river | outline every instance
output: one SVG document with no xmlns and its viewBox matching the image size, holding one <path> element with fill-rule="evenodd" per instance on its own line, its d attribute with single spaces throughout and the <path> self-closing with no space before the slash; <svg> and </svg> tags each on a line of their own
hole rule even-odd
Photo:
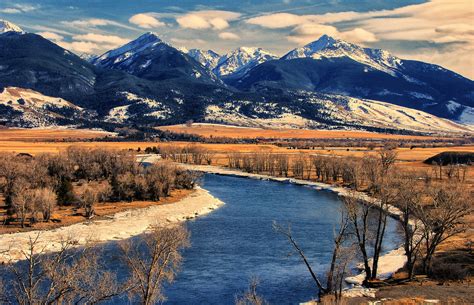
<svg viewBox="0 0 474 305">
<path fill-rule="evenodd" d="M 166 288 L 167 304 L 233 304 L 237 293 L 245 291 L 252 277 L 257 277 L 260 281 L 258 292 L 273 304 L 294 304 L 314 298 L 317 294 L 313 281 L 299 257 L 295 254 L 289 256 L 292 250 L 285 238 L 273 231 L 272 224 L 274 220 L 282 224 L 291 224 L 293 234 L 318 274 L 323 275 L 327 270 L 333 245 L 332 240 L 340 219 L 341 202 L 337 195 L 328 191 L 317 191 L 311 188 L 291 184 L 227 176 L 205 175 L 203 179 L 203 187 L 227 204 L 209 215 L 189 222 L 187 226 L 191 232 L 192 247 L 184 251 L 184 261 L 182 269 L 173 285 Z M 399 246 L 401 242 L 396 220 L 389 219 L 386 238 L 384 245 L 387 251 Z"/>
</svg>

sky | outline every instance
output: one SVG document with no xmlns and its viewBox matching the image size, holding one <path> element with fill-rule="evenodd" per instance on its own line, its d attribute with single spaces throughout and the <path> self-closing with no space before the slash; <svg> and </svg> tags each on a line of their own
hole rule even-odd
<svg viewBox="0 0 474 305">
<path fill-rule="evenodd" d="M 402 58 L 420 60 L 441 65 L 474 80 L 474 0 L 258 0 L 209 0 L 205 1 L 189 0 L 35 0 L 0 0 L 0 18 L 13 22 L 29 32 L 37 33 L 78 54 L 99 54 L 122 45 L 148 31 L 154 32 L 165 41 L 176 47 L 211 49 L 222 55 L 240 46 L 261 47 L 278 55 L 283 55 L 292 49 L 314 41 L 324 34 L 368 47 L 385 49 Z"/>
</svg>

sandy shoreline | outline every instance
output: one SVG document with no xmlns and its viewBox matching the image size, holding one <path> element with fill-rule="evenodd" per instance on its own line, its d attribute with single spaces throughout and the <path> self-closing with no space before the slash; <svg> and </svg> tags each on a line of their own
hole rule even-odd
<svg viewBox="0 0 474 305">
<path fill-rule="evenodd" d="M 53 252 L 59 250 L 60 246 L 60 241 L 66 238 L 72 238 L 77 242 L 77 246 L 83 245 L 90 241 L 99 242 L 105 242 L 124 239 L 144 233 L 153 225 L 174 223 L 194 218 L 198 216 L 208 214 L 225 203 L 212 196 L 208 191 L 198 187 L 195 192 L 175 203 L 159 205 L 143 208 L 133 209 L 117 213 L 101 220 L 93 220 L 50 230 L 24 232 L 0 235 L 0 263 L 14 262 L 23 258 L 22 251 L 27 250 L 29 238 L 35 238 L 40 233 L 38 248 L 44 248 L 46 252 Z"/>
<path fill-rule="evenodd" d="M 334 192 L 341 196 L 347 196 L 351 192 L 347 188 L 335 186 L 323 183 L 291 178 L 280 177 L 276 177 L 265 175 L 249 173 L 222 167 L 202 165 L 180 165 L 189 169 L 212 174 L 233 176 L 264 180 L 268 180 L 286 183 L 290 183 L 312 187 L 318 190 L 326 190 Z M 407 260 L 405 255 L 403 246 L 401 246 L 387 253 L 379 258 L 378 278 L 383 279 L 388 278 L 405 265 Z M 347 283 L 360 286 L 365 278 L 365 272 L 362 272 L 354 276 L 348 277 L 345 279 Z M 378 201 L 371 197 L 361 192 L 356 192 L 362 199 L 371 204 L 377 205 Z M 397 209 L 392 206 L 389 210 L 390 217 L 391 216 L 398 219 L 402 213 Z"/>
</svg>

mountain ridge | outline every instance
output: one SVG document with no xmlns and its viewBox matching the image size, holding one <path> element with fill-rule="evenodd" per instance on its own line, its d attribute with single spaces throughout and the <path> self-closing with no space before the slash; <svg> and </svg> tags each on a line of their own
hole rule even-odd
<svg viewBox="0 0 474 305">
<path fill-rule="evenodd" d="M 27 33 L 9 32 L 0 36 L 0 89 L 12 88 L 33 90 L 55 106 L 55 98 L 63 99 L 84 110 L 85 114 L 76 114 L 81 121 L 100 126 L 104 122 L 109 124 L 147 126 L 181 123 L 191 119 L 197 122 L 239 122 L 244 125 L 279 126 L 283 124 L 299 128 L 326 128 L 407 131 L 428 133 L 433 132 L 470 132 L 467 127 L 441 119 L 421 111 L 386 103 L 377 98 L 366 98 L 335 87 L 328 71 L 340 68 L 341 58 L 343 62 L 343 77 L 335 80 L 343 84 L 346 78 L 358 81 L 356 88 L 363 87 L 365 82 L 380 82 L 381 86 L 397 92 L 403 92 L 395 85 L 390 85 L 395 77 L 383 71 L 357 62 L 347 57 L 327 58 L 318 58 L 270 59 L 249 68 L 230 77 L 217 78 L 215 74 L 189 55 L 165 43 L 155 33 L 147 33 L 117 49 L 107 52 L 92 60 L 94 65 L 38 35 Z M 19 118 L 18 99 L 3 103 L 0 119 L 6 123 L 15 116 L 17 124 L 27 124 Z M 453 113 L 465 112 L 464 105 L 453 99 L 449 105 Z M 259 48 L 237 49 L 249 54 L 267 54 Z M 427 71 L 438 70 L 427 64 L 421 67 Z M 255 74 L 265 77 L 264 81 L 254 79 Z M 432 92 L 414 92 L 418 94 L 427 94 Z M 410 62 L 404 61 L 403 65 L 410 66 Z M 419 95 L 415 100 L 424 100 Z M 404 82 L 411 83 L 401 76 Z"/>
</svg>

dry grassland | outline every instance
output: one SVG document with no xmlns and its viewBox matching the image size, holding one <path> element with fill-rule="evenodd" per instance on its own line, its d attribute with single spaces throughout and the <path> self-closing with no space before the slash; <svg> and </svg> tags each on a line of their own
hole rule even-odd
<svg viewBox="0 0 474 305">
<path fill-rule="evenodd" d="M 287 139 L 291 138 L 308 139 L 345 139 L 349 138 L 354 139 L 405 139 L 403 140 L 414 139 L 421 140 L 432 139 L 432 137 L 426 136 L 397 135 L 391 134 L 385 134 L 361 131 L 333 130 L 320 130 L 298 129 L 272 129 L 252 128 L 220 125 L 216 124 L 202 124 L 196 123 L 189 126 L 183 124 L 158 127 L 161 130 L 166 130 L 177 133 L 193 134 L 205 137 L 217 137 L 240 138 L 264 138 Z"/>
</svg>

